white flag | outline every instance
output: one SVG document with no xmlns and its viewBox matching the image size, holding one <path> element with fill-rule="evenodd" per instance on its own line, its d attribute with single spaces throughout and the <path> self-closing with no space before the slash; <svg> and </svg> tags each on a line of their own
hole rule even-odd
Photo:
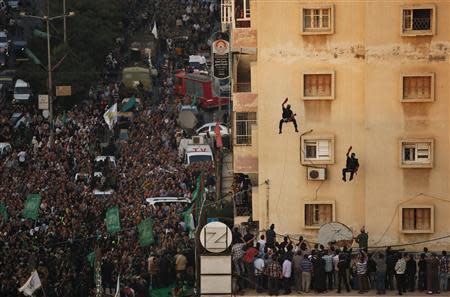
<svg viewBox="0 0 450 297">
<path fill-rule="evenodd" d="M 114 297 L 120 297 L 120 275 L 119 275 L 117 280 L 116 291 L 116 292 Z"/>
<path fill-rule="evenodd" d="M 157 28 L 156 25 L 156 21 L 154 21 L 154 25 L 152 31 L 152 33 L 157 40 L 158 38 Z"/>
<path fill-rule="evenodd" d="M 117 103 L 116 103 L 108 109 L 104 114 L 103 116 L 105 121 L 107 124 L 110 130 L 112 130 L 117 121 Z"/>
<path fill-rule="evenodd" d="M 29 279 L 27 281 L 18 291 L 28 296 L 32 296 L 32 295 L 35 291 L 41 287 L 41 283 L 40 279 L 36 270 L 34 270 L 31 275 Z"/>
</svg>

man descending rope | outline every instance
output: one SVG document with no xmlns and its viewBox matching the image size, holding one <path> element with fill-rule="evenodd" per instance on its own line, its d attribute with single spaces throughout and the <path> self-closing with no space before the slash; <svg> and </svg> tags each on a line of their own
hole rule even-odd
<svg viewBox="0 0 450 297">
<path fill-rule="evenodd" d="M 282 127 L 283 123 L 292 122 L 293 122 L 295 129 L 296 132 L 300 132 L 298 130 L 297 123 L 295 118 L 296 114 L 293 114 L 292 110 L 291 109 L 291 105 L 289 104 L 285 107 L 286 102 L 287 104 L 288 98 L 286 98 L 282 104 L 282 118 L 279 123 L 279 134 L 282 134 Z"/>
<path fill-rule="evenodd" d="M 342 169 L 342 176 L 343 174 L 342 180 L 345 181 L 346 181 L 346 173 L 349 172 L 350 172 L 350 182 L 353 178 L 353 175 L 358 172 L 359 167 L 359 163 L 357 158 L 355 158 L 355 153 L 351 153 L 351 154 L 350 158 L 349 155 L 352 149 L 352 146 L 350 146 L 346 154 L 347 159 L 346 162 L 346 167 Z"/>
</svg>

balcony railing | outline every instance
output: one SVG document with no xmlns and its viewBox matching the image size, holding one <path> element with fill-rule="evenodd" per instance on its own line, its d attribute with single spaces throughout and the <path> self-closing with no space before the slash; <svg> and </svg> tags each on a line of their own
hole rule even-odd
<svg viewBox="0 0 450 297">
<path fill-rule="evenodd" d="M 221 19 L 222 25 L 229 24 L 233 24 L 233 28 L 250 28 L 250 0 L 221 0 Z"/>
</svg>

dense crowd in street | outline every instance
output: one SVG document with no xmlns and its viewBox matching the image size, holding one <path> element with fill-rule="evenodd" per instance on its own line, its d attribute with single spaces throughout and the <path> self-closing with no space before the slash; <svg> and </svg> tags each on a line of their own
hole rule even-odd
<svg viewBox="0 0 450 297">
<path fill-rule="evenodd" d="M 322 294 L 332 290 L 338 293 L 356 291 L 361 294 L 367 293 L 371 290 L 377 294 L 386 294 L 386 290 L 396 290 L 401 295 L 416 291 L 432 294 L 448 292 L 449 279 L 450 259 L 445 250 L 438 254 L 429 252 L 425 246 L 422 253 L 408 253 L 403 250 L 395 250 L 389 247 L 385 250 L 368 250 L 367 246 L 368 238 L 364 230 L 356 237 L 359 247 L 354 250 L 345 246 L 341 248 L 332 245 L 326 248 L 322 245 L 316 244 L 312 245 L 301 237 L 297 240 L 292 241 L 288 236 L 284 236 L 281 242 L 277 241 L 274 224 L 270 229 L 258 236 L 248 233 L 243 236 L 237 229 L 234 233 L 232 249 L 233 269 L 235 274 L 233 286 L 235 293 L 242 293 L 246 290 L 254 290 L 258 293 L 267 293 L 271 295 L 298 293 L 311 293 Z"/>
<path fill-rule="evenodd" d="M 149 3 L 135 0 L 130 2 L 125 34 L 128 38 L 140 28 L 151 28 L 155 17 L 161 49 L 153 62 L 158 71 L 153 92 L 143 94 L 141 103 L 131 122 L 128 141 L 114 143 L 117 128 L 111 134 L 102 116 L 106 109 L 124 95 L 116 74 L 119 67 L 127 64 L 123 48 L 113 49 L 115 65 L 107 68 L 103 80 L 93 87 L 88 99 L 66 111 L 59 110 L 55 122 L 54 136 L 51 140 L 49 122 L 35 106 L 18 106 L 7 103 L 0 109 L 0 142 L 11 142 L 13 151 L 0 159 L 0 201 L 6 205 L 9 219 L 0 218 L 0 296 L 18 296 L 17 289 L 24 283 L 34 268 L 38 271 L 47 296 L 90 296 L 94 288 L 93 268 L 87 260 L 87 255 L 99 247 L 102 252 L 102 285 L 107 290 L 116 288 L 116 280 L 119 275 L 124 296 L 147 296 L 149 286 L 157 287 L 166 286 L 181 277 L 193 284 L 194 250 L 181 215 L 184 205 L 178 204 L 150 206 L 145 202 L 145 198 L 157 196 L 182 196 L 190 198 L 195 187 L 196 178 L 202 170 L 206 180 L 214 174 L 211 163 L 198 163 L 186 168 L 177 155 L 176 135 L 179 130 L 176 124 L 178 98 L 171 97 L 172 77 L 174 70 L 182 64 L 182 57 L 176 54 L 174 44 L 180 34 L 187 36 L 188 40 L 179 45 L 188 53 L 194 53 L 205 46 L 217 17 L 217 6 L 195 0 L 183 1 L 153 1 Z M 77 172 L 92 176 L 95 170 L 95 157 L 102 154 L 105 142 L 109 144 L 117 160 L 117 167 L 109 167 L 106 179 L 115 190 L 113 194 L 99 197 L 92 192 L 99 184 L 74 179 Z M 136 225 L 149 216 L 154 220 L 153 231 L 155 243 L 149 247 L 140 247 Z M 104 222 L 106 209 L 115 205 L 119 206 L 122 232 L 109 236 Z M 23 219 L 22 212 L 27 195 L 35 193 L 42 197 L 38 220 Z M 29 113 L 30 121 L 15 128 L 9 126 L 9 118 L 13 112 Z"/>
</svg>

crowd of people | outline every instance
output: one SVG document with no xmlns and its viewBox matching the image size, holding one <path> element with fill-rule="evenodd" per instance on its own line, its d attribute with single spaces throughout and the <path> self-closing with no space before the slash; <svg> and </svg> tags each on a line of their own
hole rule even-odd
<svg viewBox="0 0 450 297">
<path fill-rule="evenodd" d="M 401 295 L 411 292 L 418 291 L 430 294 L 449 292 L 450 258 L 444 250 L 439 255 L 429 252 L 427 248 L 423 248 L 423 253 L 408 253 L 403 250 L 393 250 L 390 246 L 385 250 L 367 250 L 367 233 L 363 230 L 357 238 L 360 248 L 339 248 L 333 245 L 327 248 L 319 244 L 312 245 L 301 237 L 296 241 L 292 241 L 288 236 L 284 236 L 281 242 L 277 241 L 275 226 L 271 225 L 270 229 L 258 235 L 254 235 L 249 232 L 242 236 L 240 230 L 234 230 L 233 235 L 232 255 L 234 276 L 233 281 L 233 289 L 235 293 L 242 293 L 246 290 L 254 290 L 258 293 L 267 293 L 272 296 L 281 293 L 289 295 L 294 291 L 298 294 L 314 292 L 320 294 L 332 291 L 340 293 L 344 290 L 348 292 L 356 291 L 360 294 L 368 293 L 371 289 L 378 294 L 386 294 L 386 290 L 396 290 Z"/>
<path fill-rule="evenodd" d="M 0 159 L 0 201 L 6 208 L 7 216 L 0 215 L 0 296 L 18 296 L 18 288 L 25 283 L 33 270 L 37 269 L 47 296 L 90 296 L 95 289 L 93 265 L 86 258 L 91 252 L 100 250 L 101 274 L 102 285 L 106 292 L 115 290 L 118 275 L 123 296 L 147 296 L 149 286 L 156 288 L 169 285 L 180 279 L 194 285 L 194 243 L 190 238 L 181 214 L 186 205 L 178 203 L 149 206 L 145 199 L 149 197 L 176 196 L 191 198 L 197 176 L 202 172 L 206 181 L 214 176 L 213 163 L 204 162 L 185 167 L 177 154 L 177 141 L 175 135 L 180 131 L 176 123 L 178 99 L 172 96 L 172 85 L 174 70 L 183 64 L 183 56 L 176 52 L 175 46 L 183 48 L 186 55 L 204 48 L 218 18 L 217 4 L 197 0 L 175 1 L 146 1 L 130 0 L 124 34 L 128 39 L 141 28 L 151 28 L 155 20 L 158 28 L 159 51 L 153 57 L 158 73 L 154 80 L 153 91 L 139 94 L 142 98 L 139 108 L 134 108 L 127 141 L 118 141 L 118 129 L 110 131 L 103 117 L 106 110 L 125 96 L 122 85 L 117 79 L 118 68 L 127 64 L 125 46 L 112 50 L 113 67 L 109 64 L 100 82 L 92 88 L 86 100 L 68 110 L 58 109 L 52 137 L 49 119 L 41 115 L 36 106 L 18 106 L 6 101 L 0 110 L 0 142 L 12 143 L 12 151 Z M 153 218 L 154 244 L 144 248 L 139 245 L 137 225 L 146 218 Z M 29 194 L 38 194 L 42 197 L 38 219 L 34 221 L 23 217 L 24 202 Z M 121 231 L 115 235 L 108 234 L 104 221 L 106 210 L 113 206 L 119 206 Z M 16 128 L 10 126 L 9 118 L 14 111 L 29 115 L 30 120 L 21 124 Z M 106 151 L 116 157 L 116 167 L 108 163 L 99 166 L 94 159 Z M 93 190 L 106 184 L 114 190 L 112 194 L 100 196 L 94 194 Z M 93 177 L 97 169 L 103 173 L 103 178 L 74 180 L 78 172 Z M 188 37 L 181 45 L 172 44 L 181 33 Z"/>
</svg>

